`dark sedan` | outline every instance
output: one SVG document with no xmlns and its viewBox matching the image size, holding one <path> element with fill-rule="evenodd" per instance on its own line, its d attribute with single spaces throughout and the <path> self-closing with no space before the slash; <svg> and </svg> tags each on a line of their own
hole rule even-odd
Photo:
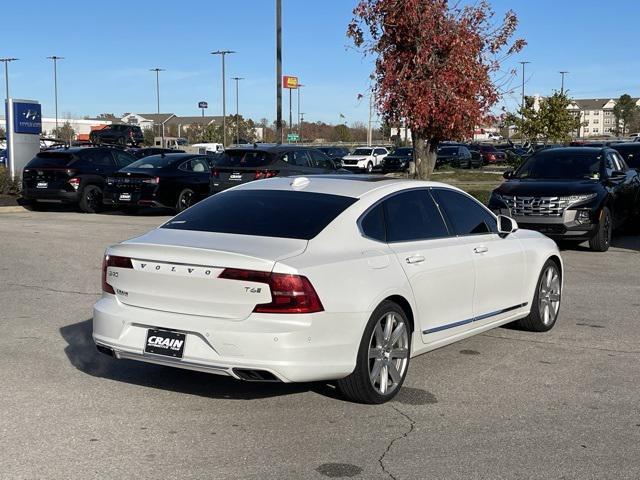
<svg viewBox="0 0 640 480">
<path fill-rule="evenodd" d="M 170 208 L 180 212 L 209 195 L 209 189 L 211 174 L 211 167 L 209 158 L 203 155 L 179 153 L 173 153 L 146 157 L 136 161 L 107 179 L 104 195 L 105 204 L 115 206 L 132 212 L 141 207 L 153 207 Z"/>
<path fill-rule="evenodd" d="M 388 155 L 383 159 L 381 168 L 383 173 L 395 171 L 405 171 L 409 169 L 409 164 L 413 159 L 413 147 L 400 147 L 395 149 L 392 153 Z"/>
<path fill-rule="evenodd" d="M 278 176 L 309 175 L 335 173 L 340 172 L 338 166 L 322 152 L 317 149 L 292 145 L 263 145 L 251 147 L 228 149 L 217 158 L 211 179 L 211 193 L 216 193 L 245 182 Z"/>
<path fill-rule="evenodd" d="M 342 147 L 331 146 L 329 147 L 320 147 L 316 148 L 323 153 L 329 158 L 334 161 L 337 167 L 342 167 L 342 158 L 350 153 L 348 148 Z"/>
<path fill-rule="evenodd" d="M 629 220 L 637 216 L 640 199 L 640 178 L 635 170 L 630 168 L 618 152 L 610 148 L 570 147 L 543 150 L 534 154 L 515 171 L 505 172 L 506 181 L 493 192 L 488 206 L 496 213 L 510 215 L 524 228 L 539 231 L 555 239 L 581 242 L 588 240 L 592 250 L 604 252 L 609 248 L 612 232 Z"/>
<path fill-rule="evenodd" d="M 170 149 L 157 147 L 146 147 L 144 148 L 130 148 L 125 151 L 130 154 L 139 159 L 150 156 L 155 155 L 177 153 L 185 153 L 185 151 L 183 150 Z"/>
<path fill-rule="evenodd" d="M 454 151 L 452 156 L 449 161 L 450 165 L 455 168 L 482 168 L 483 162 L 481 157 L 479 153 L 470 151 L 466 146 L 458 146 L 456 147 L 446 147 L 451 149 L 456 148 L 458 149 L 457 153 Z"/>
</svg>

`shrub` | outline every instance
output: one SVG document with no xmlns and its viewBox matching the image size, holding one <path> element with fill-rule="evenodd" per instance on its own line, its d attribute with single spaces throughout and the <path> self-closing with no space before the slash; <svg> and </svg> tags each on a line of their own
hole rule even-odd
<svg viewBox="0 0 640 480">
<path fill-rule="evenodd" d="M 20 184 L 19 180 L 12 180 L 10 176 L 9 171 L 4 167 L 0 165 L 0 194 L 10 194 L 15 195 L 19 194 L 20 190 Z"/>
</svg>

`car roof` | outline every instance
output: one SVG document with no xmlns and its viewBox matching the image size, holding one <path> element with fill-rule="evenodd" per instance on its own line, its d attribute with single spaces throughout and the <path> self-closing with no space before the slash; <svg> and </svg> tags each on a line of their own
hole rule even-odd
<svg viewBox="0 0 640 480">
<path fill-rule="evenodd" d="M 273 153 L 277 153 L 294 150 L 308 149 L 312 149 L 313 147 L 297 145 L 295 144 L 249 144 L 245 146 L 237 146 L 230 148 L 228 148 L 224 151 L 259 151 Z"/>
<path fill-rule="evenodd" d="M 535 153 L 538 154 L 546 153 L 544 154 L 553 153 L 565 153 L 569 154 L 584 153 L 586 152 L 595 154 L 600 153 L 607 150 L 612 150 L 608 147 L 551 147 L 543 149 Z"/>
<path fill-rule="evenodd" d="M 38 153 L 50 152 L 74 154 L 76 153 L 97 150 L 112 150 L 112 148 L 106 147 L 87 147 L 78 146 L 74 147 L 57 147 L 44 150 Z"/>
<path fill-rule="evenodd" d="M 247 182 L 232 189 L 264 190 L 262 189 L 276 190 L 301 191 L 315 193 L 320 193 L 359 198 L 377 191 L 388 193 L 412 188 L 443 187 L 460 191 L 455 187 L 438 182 L 424 181 L 409 179 L 388 177 L 380 175 L 363 175 L 330 174 L 326 175 L 293 176 L 289 177 L 274 177 L 269 179 Z"/>
<path fill-rule="evenodd" d="M 203 154 L 191 153 L 159 153 L 161 154 L 151 155 L 139 160 L 148 160 L 154 157 L 159 157 L 168 158 L 173 161 L 186 160 L 195 157 L 207 157 Z"/>
</svg>

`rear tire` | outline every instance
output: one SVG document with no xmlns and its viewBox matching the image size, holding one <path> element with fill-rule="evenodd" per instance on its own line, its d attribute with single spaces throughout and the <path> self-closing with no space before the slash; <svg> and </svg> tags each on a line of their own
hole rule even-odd
<svg viewBox="0 0 640 480">
<path fill-rule="evenodd" d="M 609 248 L 611 243 L 613 222 L 611 213 L 608 207 L 603 207 L 600 216 L 597 233 L 593 237 L 589 239 L 589 246 L 591 250 L 599 252 L 606 252 Z"/>
<path fill-rule="evenodd" d="M 350 375 L 337 381 L 338 390 L 349 400 L 360 403 L 373 404 L 380 404 L 391 400 L 399 391 L 406 377 L 409 365 L 409 359 L 411 348 L 411 328 L 408 320 L 403 310 L 394 302 L 384 301 L 373 312 L 365 328 L 357 356 L 356 367 Z"/>
<path fill-rule="evenodd" d="M 185 210 L 197 202 L 195 200 L 195 192 L 188 188 L 181 191 L 178 198 L 175 209 L 179 213 Z"/>
<path fill-rule="evenodd" d="M 87 213 L 97 213 L 102 210 L 103 206 L 103 192 L 98 186 L 94 185 L 87 185 L 82 189 L 79 205 L 80 211 Z"/>
<path fill-rule="evenodd" d="M 536 287 L 536 290 L 530 312 L 528 316 L 516 322 L 519 327 L 525 330 L 535 332 L 545 332 L 550 330 L 555 325 L 560 309 L 562 292 L 561 291 L 562 279 L 560 270 L 558 265 L 554 260 L 548 259 L 542 268 Z"/>
</svg>

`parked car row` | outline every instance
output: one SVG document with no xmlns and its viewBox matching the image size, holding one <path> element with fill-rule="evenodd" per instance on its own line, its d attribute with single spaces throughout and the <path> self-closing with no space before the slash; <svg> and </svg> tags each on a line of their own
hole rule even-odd
<svg viewBox="0 0 640 480">
<path fill-rule="evenodd" d="M 206 155 L 182 153 L 153 148 L 127 151 L 109 147 L 71 147 L 40 152 L 28 163 L 23 172 L 23 198 L 29 202 L 34 209 L 44 209 L 48 204 L 55 203 L 77 204 L 82 211 L 93 214 L 108 205 L 133 212 L 141 207 L 171 208 L 179 212 L 212 194 L 249 181 L 277 176 L 307 175 L 348 172 L 339 168 L 330 158 L 317 149 L 292 145 L 255 145 L 239 148 L 232 148 L 219 155 Z"/>
</svg>

